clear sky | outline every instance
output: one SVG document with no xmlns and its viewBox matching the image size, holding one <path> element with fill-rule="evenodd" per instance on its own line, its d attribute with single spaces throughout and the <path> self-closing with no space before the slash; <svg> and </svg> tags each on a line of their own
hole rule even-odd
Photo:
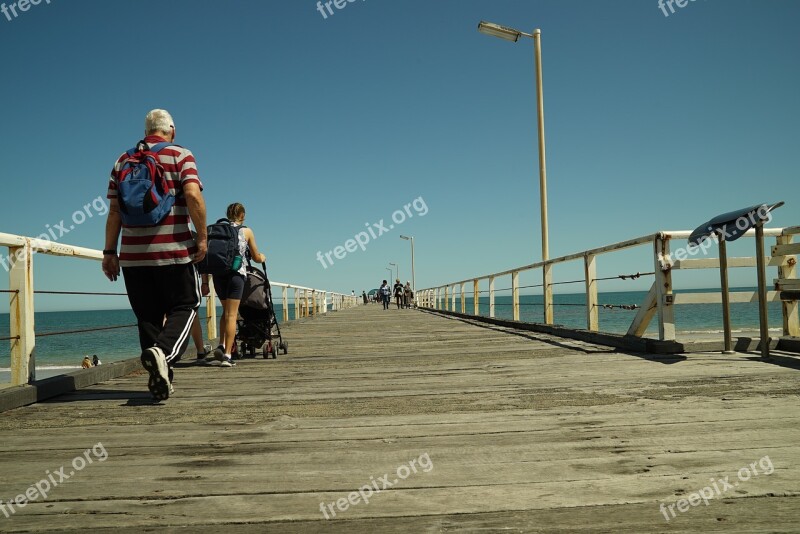
<svg viewBox="0 0 800 534">
<path fill-rule="evenodd" d="M 481 19 L 529 31 L 542 29 L 551 256 L 558 256 L 666 229 L 692 229 L 716 214 L 761 202 L 786 201 L 772 225 L 800 225 L 798 205 L 800 2 L 792 0 L 695 0 L 666 17 L 655 0 L 357 0 L 323 17 L 313 0 L 216 1 L 182 0 L 129 2 L 44 0 L 26 11 L 0 15 L 1 68 L 0 179 L 4 209 L 0 210 L 0 232 L 34 236 L 70 219 L 86 205 L 93 216 L 58 239 L 64 243 L 102 249 L 104 220 L 90 204 L 105 195 L 108 173 L 116 157 L 142 137 L 144 114 L 154 107 L 169 109 L 177 124 L 177 142 L 195 151 L 211 220 L 222 216 L 229 202 L 243 201 L 273 280 L 347 292 L 378 287 L 390 262 L 399 263 L 402 280 L 410 279 L 410 245 L 398 235 L 415 235 L 417 284 L 419 288 L 530 264 L 540 259 L 537 141 L 532 40 L 509 43 L 476 32 Z M 103 278 L 99 263 L 35 256 L 36 289 L 123 291 Z M 317 257 L 381 222 L 391 225 L 392 214 L 409 204 L 410 218 L 324 269 Z M 636 254 L 602 256 L 598 267 L 601 277 L 653 269 L 645 247 Z M 126 307 L 126 299 L 40 296 L 37 310 Z M 580 265 L 555 271 L 555 280 L 580 278 Z M 602 285 L 601 290 L 647 288 L 649 281 Z M 685 278 L 686 285 L 714 285 L 716 274 Z M 752 271 L 734 272 L 733 284 L 755 285 Z M 752 255 L 752 239 L 732 251 Z M 8 287 L 7 275 L 0 268 L 0 287 Z"/>
</svg>

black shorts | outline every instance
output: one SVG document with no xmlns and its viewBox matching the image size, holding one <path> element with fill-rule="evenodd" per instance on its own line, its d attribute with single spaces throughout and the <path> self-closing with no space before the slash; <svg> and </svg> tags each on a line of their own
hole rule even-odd
<svg viewBox="0 0 800 534">
<path fill-rule="evenodd" d="M 237 273 L 229 276 L 214 276 L 213 279 L 216 293 L 220 300 L 226 300 L 230 299 L 237 300 L 241 300 L 243 293 L 245 281 L 245 277 L 242 275 Z"/>
</svg>

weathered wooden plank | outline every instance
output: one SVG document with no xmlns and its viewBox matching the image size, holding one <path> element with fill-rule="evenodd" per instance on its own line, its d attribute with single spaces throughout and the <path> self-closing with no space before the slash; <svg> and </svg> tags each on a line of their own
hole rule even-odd
<svg viewBox="0 0 800 534">
<path fill-rule="evenodd" d="M 383 311 L 378 305 L 319 316 L 286 330 L 293 352 L 274 361 L 246 360 L 232 369 L 187 365 L 176 368 L 176 394 L 163 405 L 148 403 L 144 374 L 114 380 L 44 403 L 0 414 L 0 497 L 9 499 L 99 442 L 109 456 L 88 466 L 54 489 L 46 500 L 31 503 L 0 523 L 4 531 L 140 531 L 144 529 L 207 531 L 214 529 L 291 532 L 392 530 L 397 531 L 498 529 L 515 530 L 637 531 L 664 530 L 706 531 L 721 526 L 752 530 L 793 531 L 797 515 L 782 513 L 800 489 L 800 411 L 797 406 L 796 370 L 788 362 L 772 366 L 743 355 L 700 354 L 657 361 L 577 341 L 406 310 Z M 709 506 L 695 507 L 667 522 L 658 505 L 668 505 L 768 455 L 774 466 L 772 474 L 755 476 Z M 386 474 L 399 483 L 345 510 L 336 509 L 338 499 Z M 433 467 L 400 480 L 397 468 L 427 453 Z M 319 504 L 334 503 L 336 518 L 326 519 Z"/>
<path fill-rule="evenodd" d="M 697 259 L 673 260 L 672 269 L 719 269 L 719 258 L 701 258 Z M 728 259 L 728 268 L 749 268 L 756 267 L 756 257 L 733 257 Z M 767 266 L 780 266 L 788 264 L 789 259 L 782 256 L 766 257 L 765 259 Z"/>
<path fill-rule="evenodd" d="M 800 290 L 800 279 L 774 279 L 774 283 L 776 288 L 780 291 L 793 291 Z"/>
<path fill-rule="evenodd" d="M 782 244 L 776 245 L 771 248 L 771 254 L 774 256 L 788 256 L 793 255 L 800 254 L 800 243 L 791 243 L 787 244 Z"/>
</svg>

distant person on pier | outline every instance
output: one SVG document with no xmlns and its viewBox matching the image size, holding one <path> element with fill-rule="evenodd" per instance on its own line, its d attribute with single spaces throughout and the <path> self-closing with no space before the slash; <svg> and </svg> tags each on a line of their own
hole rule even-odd
<svg viewBox="0 0 800 534">
<path fill-rule="evenodd" d="M 98 366 L 102 363 L 101 362 L 96 354 L 94 354 L 92 360 L 92 366 Z"/>
<path fill-rule="evenodd" d="M 188 345 L 190 331 L 201 301 L 200 281 L 194 264 L 202 260 L 207 252 L 206 216 L 201 184 L 192 151 L 174 144 L 176 131 L 174 120 L 167 111 L 155 108 L 145 116 L 145 138 L 119 157 L 113 167 L 106 196 L 110 199 L 102 266 L 103 272 L 112 281 L 116 281 L 121 269 L 130 303 L 138 322 L 142 366 L 149 372 L 148 387 L 155 400 L 166 400 L 173 391 L 171 364 L 179 359 Z M 155 184 L 142 192 L 143 176 Z M 190 219 L 197 231 L 196 239 L 192 235 L 189 225 Z M 117 249 L 121 233 L 121 249 Z"/>
<path fill-rule="evenodd" d="M 404 295 L 404 287 L 398 278 L 395 283 L 393 287 L 393 291 L 395 298 L 397 309 L 401 309 L 404 305 L 403 303 Z"/>
<path fill-rule="evenodd" d="M 383 280 L 382 284 L 379 289 L 378 293 L 380 294 L 381 300 L 383 304 L 383 309 L 386 310 L 389 308 L 390 302 L 391 289 L 388 284 L 387 280 Z"/>
<path fill-rule="evenodd" d="M 368 298 L 366 293 L 363 289 L 362 292 L 362 296 L 363 304 L 368 304 Z"/>
<path fill-rule="evenodd" d="M 82 363 L 82 368 L 87 369 L 85 368 L 90 368 L 92 367 L 92 363 L 89 356 L 87 355 L 86 355 L 83 360 Z"/>
<path fill-rule="evenodd" d="M 413 292 L 410 281 L 407 282 L 404 288 L 404 300 L 406 308 L 411 308 L 413 300 Z"/>
<path fill-rule="evenodd" d="M 223 367 L 230 367 L 234 365 L 232 361 L 235 347 L 236 323 L 240 302 L 243 294 L 247 273 L 246 264 L 243 260 L 237 271 L 232 271 L 224 275 L 214 275 L 213 280 L 216 292 L 221 302 L 223 310 L 220 322 L 220 344 L 210 356 L 206 357 L 206 361 L 219 361 Z M 239 203 L 233 203 L 228 206 L 226 213 L 228 221 L 237 230 L 238 240 L 238 251 L 241 258 L 249 257 L 258 263 L 264 263 L 267 257 L 258 250 L 253 231 L 243 225 L 245 218 L 245 207 Z"/>
</svg>

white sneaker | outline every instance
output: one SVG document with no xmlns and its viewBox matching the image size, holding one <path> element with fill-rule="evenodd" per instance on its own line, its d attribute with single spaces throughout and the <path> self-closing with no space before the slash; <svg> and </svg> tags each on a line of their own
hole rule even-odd
<svg viewBox="0 0 800 534">
<path fill-rule="evenodd" d="M 221 367 L 232 367 L 236 365 L 230 358 L 223 358 L 222 362 L 220 364 Z"/>
<path fill-rule="evenodd" d="M 167 400 L 171 392 L 171 384 L 169 378 L 169 372 L 165 356 L 162 350 L 157 347 L 151 347 L 142 352 L 140 359 L 143 366 L 149 373 L 150 377 L 148 383 L 148 387 L 155 400 Z"/>
</svg>

